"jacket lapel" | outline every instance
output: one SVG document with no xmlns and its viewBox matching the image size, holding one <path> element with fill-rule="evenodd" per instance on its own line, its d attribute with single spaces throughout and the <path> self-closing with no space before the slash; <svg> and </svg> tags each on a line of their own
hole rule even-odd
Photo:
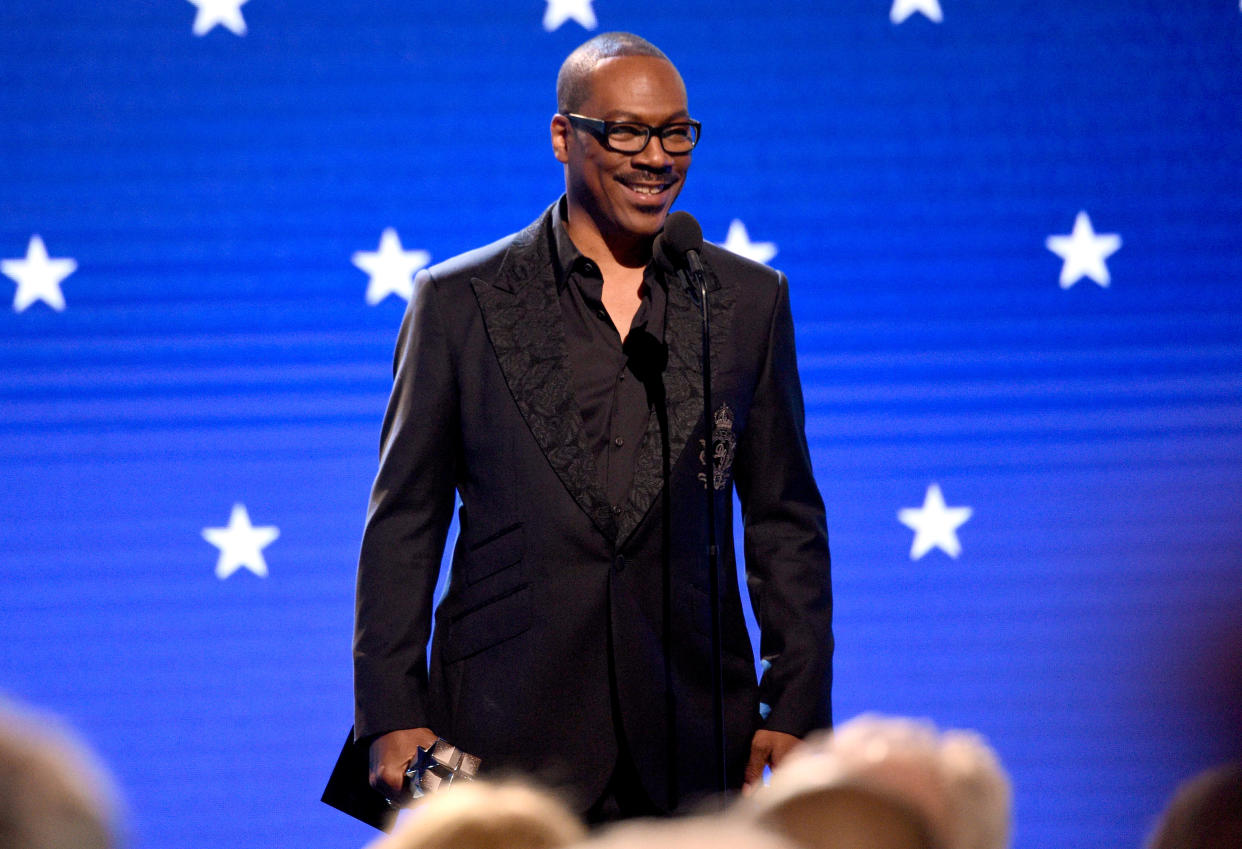
<svg viewBox="0 0 1242 849">
<path fill-rule="evenodd" d="M 700 450 L 696 440 L 690 440 L 693 434 L 702 434 L 703 405 L 701 355 L 702 349 L 701 310 L 678 276 L 667 272 L 668 290 L 665 333 L 668 355 L 663 382 L 666 417 L 660 414 L 658 406 L 649 413 L 648 426 L 640 446 L 628 499 L 617 519 L 617 534 L 620 541 L 626 540 L 651 508 L 664 485 L 663 436 L 666 428 L 670 470 L 686 450 Z M 724 340 L 729 337 L 734 293 L 731 287 L 723 286 L 704 257 L 711 318 L 711 345 L 713 377 L 718 374 L 724 361 Z"/>
<path fill-rule="evenodd" d="M 617 538 L 617 521 L 602 489 L 592 456 L 586 446 L 580 411 L 571 391 L 566 364 L 566 344 L 551 253 L 551 207 L 540 219 L 515 236 L 493 280 L 471 280 L 493 348 L 512 397 L 531 433 L 567 491 L 607 538 Z"/>
</svg>

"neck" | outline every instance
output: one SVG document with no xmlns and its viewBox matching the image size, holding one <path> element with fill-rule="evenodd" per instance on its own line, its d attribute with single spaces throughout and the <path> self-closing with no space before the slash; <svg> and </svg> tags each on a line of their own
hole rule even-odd
<svg viewBox="0 0 1242 849">
<path fill-rule="evenodd" d="M 581 252 L 600 263 L 606 263 L 625 268 L 636 269 L 645 267 L 651 259 L 653 237 L 648 237 L 602 229 L 587 211 L 570 200 L 567 205 L 567 215 L 566 230 L 570 238 Z"/>
</svg>

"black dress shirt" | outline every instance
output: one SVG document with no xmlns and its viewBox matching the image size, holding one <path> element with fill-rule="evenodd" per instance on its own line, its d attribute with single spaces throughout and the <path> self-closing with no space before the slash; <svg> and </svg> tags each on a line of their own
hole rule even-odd
<svg viewBox="0 0 1242 849">
<path fill-rule="evenodd" d="M 602 302 L 603 278 L 597 263 L 582 254 L 570 239 L 565 226 L 562 214 L 552 214 L 559 303 L 563 316 L 572 393 L 579 407 L 588 444 L 598 469 L 601 485 L 616 513 L 625 502 L 633 477 L 635 458 L 647 426 L 650 406 L 657 399 L 666 360 L 664 333 L 666 298 L 663 277 L 653 262 L 645 268 L 640 304 L 624 341 Z"/>
</svg>

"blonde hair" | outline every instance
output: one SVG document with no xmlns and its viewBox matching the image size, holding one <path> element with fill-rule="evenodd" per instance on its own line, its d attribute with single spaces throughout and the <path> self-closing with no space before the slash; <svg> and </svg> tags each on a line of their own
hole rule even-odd
<svg viewBox="0 0 1242 849">
<path fill-rule="evenodd" d="M 718 815 L 689 816 L 677 820 L 655 819 L 626 821 L 603 829 L 596 837 L 576 845 L 572 849 L 796 849 L 795 845 L 778 835 L 731 815 Z"/>
<path fill-rule="evenodd" d="M 1011 785 L 994 751 L 978 733 L 961 730 L 940 731 L 929 721 L 864 714 L 834 729 L 808 738 L 773 772 L 770 786 L 759 791 L 742 807 L 762 820 L 776 817 L 780 809 L 809 794 L 849 788 L 875 794 L 921 821 L 932 844 L 943 849 L 1008 849 L 1012 798 Z"/>
<path fill-rule="evenodd" d="M 557 849 L 585 836 L 585 827 L 560 799 L 543 790 L 516 781 L 494 782 L 478 781 L 452 785 L 418 800 L 392 833 L 373 842 L 367 849 Z"/>
</svg>

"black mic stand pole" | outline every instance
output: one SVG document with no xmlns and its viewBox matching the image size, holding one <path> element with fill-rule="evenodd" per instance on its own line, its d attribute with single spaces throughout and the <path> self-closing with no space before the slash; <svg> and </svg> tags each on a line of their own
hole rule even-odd
<svg viewBox="0 0 1242 849">
<path fill-rule="evenodd" d="M 711 633 L 713 717 L 714 735 L 717 751 L 719 789 L 722 795 L 728 791 L 728 779 L 723 700 L 722 631 L 720 600 L 720 577 L 715 488 L 715 430 L 712 412 L 709 300 L 705 274 L 697 251 L 686 251 L 692 282 L 692 291 L 697 291 L 702 319 L 702 369 L 704 412 L 704 443 L 707 537 Z"/>
</svg>

